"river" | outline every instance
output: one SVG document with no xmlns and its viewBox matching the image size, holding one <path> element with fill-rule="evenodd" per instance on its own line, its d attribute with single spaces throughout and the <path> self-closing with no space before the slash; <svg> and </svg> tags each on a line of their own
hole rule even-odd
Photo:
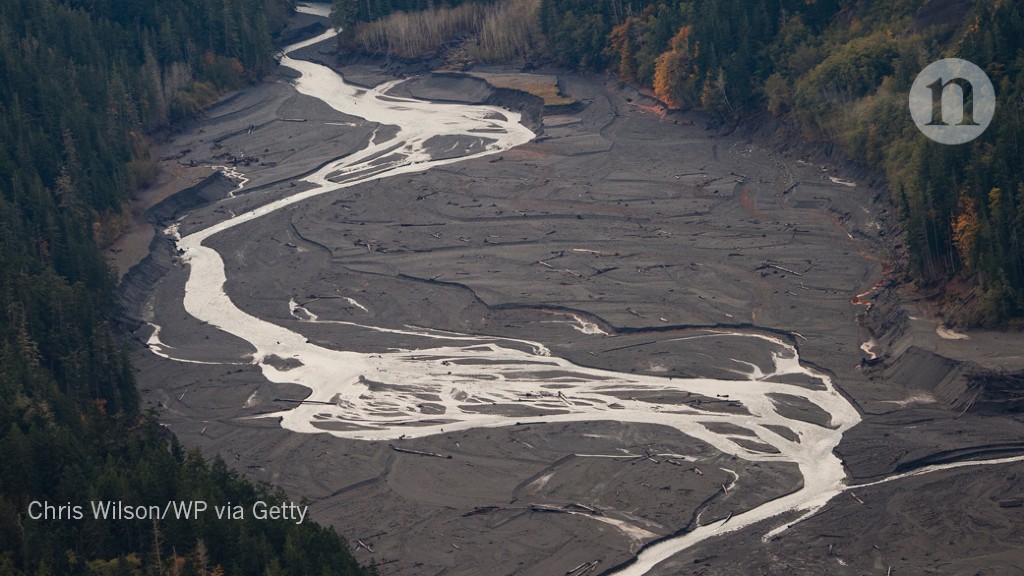
<svg viewBox="0 0 1024 576">
<path fill-rule="evenodd" d="M 859 422 L 858 412 L 837 389 L 831 377 L 802 365 L 795 345 L 779 337 L 756 333 L 709 331 L 687 335 L 662 335 L 666 340 L 709 337 L 754 339 L 771 352 L 773 368 L 766 370 L 737 358 L 738 379 L 674 378 L 621 373 L 578 365 L 554 355 L 543 342 L 440 331 L 412 326 L 401 329 L 321 319 L 292 300 L 288 306 L 300 322 L 344 325 L 417 342 L 415 348 L 384 347 L 372 354 L 326 348 L 309 342 L 304 335 L 240 310 L 227 295 L 224 260 L 204 242 L 217 234 L 322 194 L 344 194 L 344 189 L 364 182 L 417 172 L 470 158 L 491 155 L 527 143 L 534 137 L 514 112 L 496 107 L 420 101 L 386 94 L 393 82 L 370 90 L 346 84 L 341 76 L 325 66 L 288 57 L 289 52 L 331 38 L 330 32 L 286 48 L 281 63 L 299 73 L 293 84 L 300 93 L 319 99 L 336 110 L 399 129 L 392 138 L 375 137 L 364 149 L 332 162 L 302 180 L 313 187 L 175 239 L 189 270 L 183 305 L 190 315 L 250 343 L 257 350 L 253 357 L 267 380 L 299 384 L 311 390 L 306 403 L 269 416 L 281 418 L 281 426 L 297 433 L 324 433 L 313 423 L 327 419 L 345 424 L 329 432 L 337 436 L 370 441 L 386 441 L 476 428 L 512 426 L 523 419 L 505 408 L 521 407 L 528 398 L 533 416 L 548 422 L 612 420 L 661 424 L 708 443 L 718 450 L 751 461 L 791 462 L 798 466 L 804 482 L 787 495 L 642 550 L 636 562 L 616 573 L 626 575 L 647 574 L 657 563 L 703 540 L 787 513 L 817 510 L 845 487 L 846 470 L 833 452 L 845 432 Z M 652 391 L 711 398 L 724 394 L 743 410 L 723 412 L 711 404 L 668 402 L 633 398 L 635 392 Z M 799 398 L 827 414 L 829 422 L 816 424 L 782 415 L 777 394 Z M 449 151 L 458 148 L 466 153 L 456 158 L 434 159 L 440 142 Z M 811 386 L 780 383 L 786 375 L 800 375 L 815 383 Z M 599 338 L 601 330 L 575 318 L 579 331 Z M 171 355 L 160 343 L 158 326 L 150 342 L 155 353 Z M 325 7 L 302 7 L 302 11 L 325 15 Z M 742 490 L 744 478 L 737 478 L 734 488 Z M 272 360 L 288 359 L 288 369 Z"/>
</svg>

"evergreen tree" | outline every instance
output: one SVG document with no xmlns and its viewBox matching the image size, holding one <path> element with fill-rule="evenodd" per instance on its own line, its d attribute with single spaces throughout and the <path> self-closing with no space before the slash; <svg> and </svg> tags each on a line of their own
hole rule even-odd
<svg viewBox="0 0 1024 576">
<path fill-rule="evenodd" d="M 234 502 L 281 501 L 284 495 L 246 482 L 217 459 L 208 465 L 199 454 L 185 455 L 150 414 L 142 414 L 126 353 L 111 327 L 117 312 L 113 279 L 97 243 L 111 236 L 133 187 L 143 183 L 152 169 L 146 133 L 213 101 L 218 94 L 268 73 L 274 64 L 266 6 L 281 18 L 289 5 L 278 0 L 0 0 L 0 241 L 0 468 L 0 575 L 132 575 L 177 573 L 179 559 L 193 558 L 211 574 L 231 565 L 231 573 L 258 575 L 275 562 L 284 574 L 326 573 L 348 575 L 364 574 L 339 536 L 312 524 L 163 521 L 144 528 L 133 522 L 82 520 L 33 520 L 27 516 L 30 501 L 83 504 L 98 498 L 143 504 L 229 495 Z M 286 544 L 297 538 L 315 541 L 321 549 L 301 559 Z M 221 17 L 215 22 L 201 17 L 211 5 Z"/>
</svg>

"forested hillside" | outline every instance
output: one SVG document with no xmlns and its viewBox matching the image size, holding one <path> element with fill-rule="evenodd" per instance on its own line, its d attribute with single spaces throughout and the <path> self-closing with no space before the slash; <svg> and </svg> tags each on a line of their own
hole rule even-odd
<svg viewBox="0 0 1024 576">
<path fill-rule="evenodd" d="M 940 297 L 966 302 L 948 309 L 956 321 L 990 326 L 1024 317 L 1024 176 L 1016 165 L 1021 157 L 1024 39 L 1023 0 L 980 2 L 949 0 L 675 0 L 607 0 L 538 0 L 533 14 L 546 39 L 534 47 L 550 61 L 571 68 L 615 73 L 623 80 L 650 87 L 661 100 L 676 108 L 704 108 L 729 122 L 770 111 L 809 139 L 837 143 L 844 154 L 886 174 L 893 200 L 905 217 L 910 274 L 922 286 Z M 992 127 L 978 140 L 962 146 L 946 146 L 929 141 L 914 127 L 907 109 L 907 93 L 918 71 L 942 57 L 961 57 L 986 69 L 996 87 L 998 104 Z M 336 24 L 376 18 L 395 10 L 416 10 L 422 2 L 394 0 L 375 3 L 335 0 Z M 350 38 L 361 33 L 353 27 Z"/>
<path fill-rule="evenodd" d="M 955 310 L 957 321 L 991 326 L 1024 315 L 1024 176 L 1017 166 L 1024 129 L 1019 113 L 1024 99 L 1024 24 L 1020 0 L 975 3 L 938 0 L 900 0 L 885 2 L 829 0 L 712 0 L 590 3 L 567 0 L 542 0 L 539 14 L 551 56 L 564 65 L 614 70 L 620 77 L 653 87 L 659 98 L 676 107 L 699 107 L 732 118 L 748 117 L 766 110 L 793 121 L 807 138 L 835 142 L 845 154 L 886 174 L 894 200 L 905 215 L 911 272 L 922 285 L 940 292 L 957 276 L 973 287 L 968 291 L 945 291 L 946 298 L 972 300 Z M 948 147 L 928 140 L 915 128 L 907 110 L 907 96 L 915 75 L 930 63 L 945 56 L 968 59 L 987 71 L 997 89 L 998 107 L 991 129 L 974 143 Z"/>
<path fill-rule="evenodd" d="M 258 499 L 279 500 L 284 496 L 245 482 L 218 460 L 208 464 L 197 454 L 186 455 L 150 415 L 142 414 L 125 351 L 110 325 L 116 311 L 114 280 L 97 247 L 115 234 L 131 189 L 146 184 L 155 173 L 147 135 L 211 103 L 221 93 L 259 78 L 273 68 L 272 22 L 280 24 L 290 7 L 286 0 L 0 0 L 0 271 L 0 575 L 97 574 L 361 574 L 343 542 L 333 531 L 291 521 L 115 521 L 30 519 L 27 508 L 33 500 L 88 507 L 89 500 L 117 500 L 129 504 L 163 504 L 174 499 L 246 504 Z"/>
</svg>

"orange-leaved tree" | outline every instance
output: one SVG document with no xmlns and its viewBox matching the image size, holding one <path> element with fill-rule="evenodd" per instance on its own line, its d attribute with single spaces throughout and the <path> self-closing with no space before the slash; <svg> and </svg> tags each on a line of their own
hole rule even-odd
<svg viewBox="0 0 1024 576">
<path fill-rule="evenodd" d="M 981 226 L 974 199 L 966 191 L 961 191 L 958 201 L 958 209 L 952 223 L 952 231 L 954 243 L 965 265 L 969 268 L 973 268 L 976 263 L 975 254 Z"/>
<path fill-rule="evenodd" d="M 654 81 L 655 95 L 671 107 L 678 108 L 692 105 L 699 101 L 697 70 L 695 62 L 699 49 L 699 45 L 691 45 L 690 36 L 693 28 L 689 25 L 683 25 L 670 42 L 670 49 L 659 56 L 656 61 Z"/>
</svg>

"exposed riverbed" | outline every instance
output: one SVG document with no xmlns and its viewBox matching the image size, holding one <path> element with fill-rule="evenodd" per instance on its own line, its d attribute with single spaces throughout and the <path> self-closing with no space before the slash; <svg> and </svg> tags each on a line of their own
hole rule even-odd
<svg viewBox="0 0 1024 576">
<path fill-rule="evenodd" d="M 836 449 L 866 411 L 888 411 L 903 398 L 922 398 L 922 390 L 869 380 L 857 367 L 867 335 L 850 300 L 877 282 L 880 271 L 869 251 L 880 226 L 866 206 L 872 194 L 820 167 L 781 157 L 744 140 L 724 138 L 662 116 L 618 88 L 587 78 L 563 76 L 561 87 L 587 105 L 573 117 L 548 117 L 541 143 L 510 109 L 398 97 L 391 81 L 371 89 L 346 84 L 335 70 L 287 55 L 329 39 L 327 35 L 287 48 L 282 63 L 294 78 L 245 92 L 214 109 L 202 128 L 176 141 L 184 157 L 214 166 L 225 153 L 235 159 L 220 199 L 182 214 L 167 231 L 175 258 L 145 310 L 141 336 L 156 354 L 140 355 L 141 381 L 165 411 L 164 419 L 187 443 L 234 454 L 239 465 L 314 501 L 314 515 L 335 525 L 390 574 L 562 573 L 595 560 L 603 571 L 630 559 L 644 544 L 690 527 L 688 534 L 649 548 L 621 574 L 658 573 L 659 564 L 711 537 L 759 524 L 758 534 L 775 533 L 849 489 L 849 475 Z"/>
</svg>

